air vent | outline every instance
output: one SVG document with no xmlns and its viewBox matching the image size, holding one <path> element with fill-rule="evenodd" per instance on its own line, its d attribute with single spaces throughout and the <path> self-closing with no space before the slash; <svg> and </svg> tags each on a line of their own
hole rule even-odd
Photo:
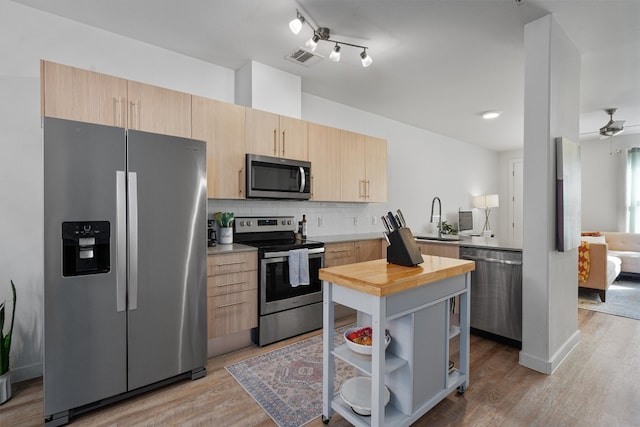
<svg viewBox="0 0 640 427">
<path fill-rule="evenodd" d="M 304 66 L 306 67 L 310 67 L 316 64 L 322 60 L 323 56 L 305 49 L 303 48 L 298 48 L 290 54 L 284 57 L 286 59 Z"/>
</svg>

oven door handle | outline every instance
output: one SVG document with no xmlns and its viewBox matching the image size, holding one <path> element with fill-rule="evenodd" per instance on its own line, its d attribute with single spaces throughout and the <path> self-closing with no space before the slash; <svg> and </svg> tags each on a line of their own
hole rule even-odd
<svg viewBox="0 0 640 427">
<path fill-rule="evenodd" d="M 263 256 L 264 259 L 279 258 L 281 258 L 288 257 L 290 251 L 281 251 L 277 252 L 265 252 Z M 309 253 L 310 257 L 312 255 L 321 254 L 325 252 L 324 247 L 320 248 L 317 248 L 309 249 L 308 253 Z"/>
</svg>

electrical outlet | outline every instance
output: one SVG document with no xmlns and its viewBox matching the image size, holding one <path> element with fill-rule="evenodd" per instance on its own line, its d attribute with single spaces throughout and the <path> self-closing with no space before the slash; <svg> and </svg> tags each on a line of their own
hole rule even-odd
<svg viewBox="0 0 640 427">
<path fill-rule="evenodd" d="M 323 221 L 321 217 L 319 217 L 317 218 L 318 226 L 318 227 L 322 227 L 323 223 Z"/>
<path fill-rule="evenodd" d="M 376 225 L 377 223 L 377 216 L 374 215 L 371 217 L 372 225 Z"/>
<path fill-rule="evenodd" d="M 357 226 L 358 224 L 358 217 L 356 216 L 354 216 L 353 221 L 354 226 Z"/>
</svg>

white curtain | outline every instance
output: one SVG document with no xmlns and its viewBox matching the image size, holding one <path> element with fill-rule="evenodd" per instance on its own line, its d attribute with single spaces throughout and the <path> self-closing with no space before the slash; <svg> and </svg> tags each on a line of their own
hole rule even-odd
<svg viewBox="0 0 640 427">
<path fill-rule="evenodd" d="M 634 147 L 629 149 L 627 154 L 626 183 L 626 199 L 627 211 L 626 232 L 640 233 L 640 147 Z"/>
</svg>

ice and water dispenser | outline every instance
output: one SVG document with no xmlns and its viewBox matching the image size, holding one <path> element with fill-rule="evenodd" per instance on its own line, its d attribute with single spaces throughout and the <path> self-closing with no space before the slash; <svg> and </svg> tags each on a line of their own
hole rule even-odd
<svg viewBox="0 0 640 427">
<path fill-rule="evenodd" d="M 110 271 L 110 223 L 107 221 L 88 221 L 86 222 L 63 222 L 62 226 L 63 254 L 63 276 L 72 276 L 92 274 L 105 273 Z"/>
</svg>

